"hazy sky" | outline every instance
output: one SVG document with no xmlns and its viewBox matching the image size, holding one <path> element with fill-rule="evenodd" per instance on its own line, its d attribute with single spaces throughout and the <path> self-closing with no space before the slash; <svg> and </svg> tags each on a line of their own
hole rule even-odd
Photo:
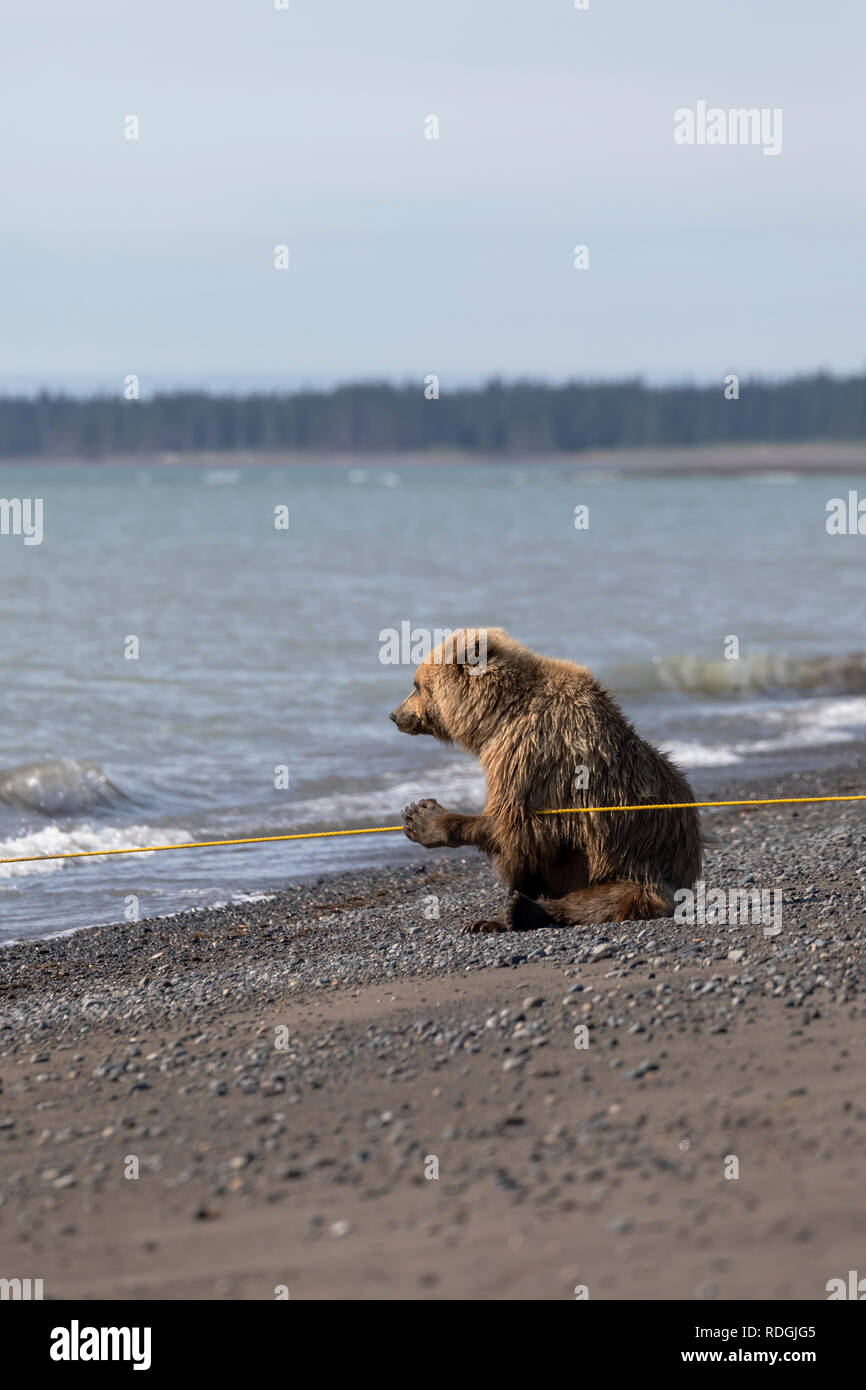
<svg viewBox="0 0 866 1390">
<path fill-rule="evenodd" d="M 2 41 L 2 280 L 0 389 L 52 385 L 120 389 L 125 374 L 138 373 L 143 388 L 192 383 L 213 389 L 439 374 L 443 387 L 497 373 L 556 377 L 640 373 L 653 380 L 813 369 L 860 370 L 864 364 L 864 7 L 851 0 L 590 0 L 587 12 L 567 0 L 291 0 L 284 12 L 270 0 L 37 0 L 9 0 Z M 674 111 L 711 106 L 782 108 L 782 151 L 773 158 L 756 146 L 674 144 Z M 573 247 L 589 246 L 589 270 L 573 269 Z M 273 269 L 276 244 L 289 247 L 290 270 Z M 140 119 L 140 140 L 123 138 L 128 115 Z M 439 141 L 424 138 L 429 114 L 440 119 Z"/>
</svg>

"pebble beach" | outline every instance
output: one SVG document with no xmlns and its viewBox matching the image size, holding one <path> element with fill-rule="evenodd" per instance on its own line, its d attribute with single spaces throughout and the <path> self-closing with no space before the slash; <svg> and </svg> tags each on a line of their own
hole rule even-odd
<svg viewBox="0 0 866 1390">
<path fill-rule="evenodd" d="M 862 853 L 864 801 L 718 809 L 704 813 L 706 885 L 781 893 L 775 923 L 641 922 L 485 936 L 462 935 L 462 924 L 498 912 L 503 892 L 480 856 L 419 849 L 417 863 L 295 883 L 259 900 L 11 945 L 0 954 L 0 1244 L 6 1274 L 44 1278 L 46 1298 L 823 1298 L 826 1281 L 862 1263 L 866 1224 L 859 1198 L 866 1119 L 863 1098 L 866 883 Z M 747 784 L 750 798 L 866 793 L 866 759 L 859 753 L 840 767 Z M 719 782 L 712 800 L 743 794 Z"/>
</svg>

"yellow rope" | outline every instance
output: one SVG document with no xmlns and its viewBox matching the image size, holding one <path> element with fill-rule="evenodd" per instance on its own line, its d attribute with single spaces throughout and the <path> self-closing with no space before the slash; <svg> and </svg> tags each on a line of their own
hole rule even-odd
<svg viewBox="0 0 866 1390">
<path fill-rule="evenodd" d="M 0 865 L 66 859 L 140 853 L 147 853 L 196 848 L 229 846 L 380 833 L 391 833 L 404 830 L 403 825 L 296 833 L 276 835 L 139 847 L 91 850 L 0 859 Z M 655 810 L 791 804 L 866 800 L 866 794 L 823 796 L 630 805 L 577 807 L 540 811 L 539 815 L 583 814 L 607 812 L 629 812 Z"/>
<path fill-rule="evenodd" d="M 647 804 L 624 806 L 569 808 L 541 811 L 540 815 L 550 815 L 610 811 L 627 811 L 673 809 L 682 809 L 695 807 L 766 805 L 866 800 L 866 794 L 849 795 L 735 800 L 724 800 L 701 802 Z"/>
</svg>

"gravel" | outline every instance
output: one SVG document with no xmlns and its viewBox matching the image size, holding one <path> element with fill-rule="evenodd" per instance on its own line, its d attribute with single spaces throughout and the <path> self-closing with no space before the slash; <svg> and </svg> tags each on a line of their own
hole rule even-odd
<svg viewBox="0 0 866 1390">
<path fill-rule="evenodd" d="M 142 1021 L 181 1021 L 191 1034 L 189 1050 L 177 1046 L 170 1055 L 106 1057 L 105 1073 L 131 1090 L 146 1088 L 153 1066 L 187 1076 L 204 1071 L 213 1094 L 229 1083 L 254 1090 L 264 1083 L 262 1056 L 250 1053 L 246 1075 L 222 1077 L 220 1056 L 207 1042 L 215 1019 L 245 996 L 265 1003 L 277 994 L 312 995 L 419 977 L 453 976 L 491 968 L 512 971 L 538 961 L 562 966 L 564 996 L 558 1008 L 581 1015 L 581 984 L 571 982 L 587 963 L 608 965 L 607 976 L 620 979 L 639 967 L 664 968 L 664 981 L 635 1001 L 630 1031 L 656 1029 L 691 1012 L 710 1013 L 721 1029 L 756 996 L 771 994 L 792 1009 L 792 1022 L 861 995 L 866 979 L 866 896 L 861 865 L 865 803 L 726 809 L 703 814 L 708 843 L 704 874 L 708 887 L 781 890 L 783 909 L 781 934 L 767 937 L 761 924 L 686 924 L 672 919 L 480 936 L 461 934 L 462 924 L 499 911 L 504 895 L 485 860 L 420 850 L 417 865 L 355 871 L 288 887 L 269 899 L 86 930 L 71 935 L 9 946 L 0 953 L 0 1055 L 26 1051 L 34 1066 L 47 1065 L 55 1038 L 71 1045 L 96 1026 L 115 1025 L 124 1032 Z M 750 796 L 823 795 L 866 788 L 866 762 L 849 767 L 794 775 L 750 787 Z M 484 1019 L 436 1037 L 444 1052 L 472 1051 L 485 1031 Z M 303 1058 L 287 1040 L 282 1080 L 268 1083 L 285 1091 L 300 1071 L 324 1065 L 324 1057 Z M 525 997 L 522 1015 L 549 1013 L 545 999 Z M 321 1049 L 330 1065 L 346 1060 L 335 1047 Z M 389 1049 L 372 1024 L 368 1046 Z M 603 1026 L 614 1034 L 624 1021 L 610 1017 Z M 430 898 L 436 897 L 439 917 L 429 920 Z M 738 790 L 729 786 L 716 793 L 720 799 Z M 496 1032 L 502 1022 L 487 1020 L 486 1027 Z"/>
</svg>

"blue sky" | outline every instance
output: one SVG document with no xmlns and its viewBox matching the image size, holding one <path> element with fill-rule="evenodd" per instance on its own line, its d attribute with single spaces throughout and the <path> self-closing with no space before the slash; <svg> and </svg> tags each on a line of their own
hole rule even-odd
<svg viewBox="0 0 866 1390">
<path fill-rule="evenodd" d="M 0 388 L 120 389 L 127 373 L 139 374 L 143 389 L 192 384 L 216 390 L 439 374 L 443 389 L 496 374 L 554 378 L 641 374 L 652 380 L 719 379 L 729 372 L 778 375 L 819 367 L 853 372 L 864 368 L 864 11 L 849 1 L 592 0 L 586 12 L 569 0 L 290 0 L 287 12 L 267 0 L 150 0 L 143 7 L 102 0 L 19 4 L 5 27 L 0 90 L 3 186 Z M 674 111 L 708 105 L 782 108 L 783 152 L 767 158 L 758 147 L 681 147 L 673 141 Z M 141 119 L 140 140 L 125 141 L 122 122 L 132 113 Z M 289 245 L 291 270 L 272 269 L 276 244 Z M 573 269 L 573 246 L 589 246 L 589 270 Z M 424 139 L 425 116 L 440 120 L 440 140 Z"/>
</svg>

